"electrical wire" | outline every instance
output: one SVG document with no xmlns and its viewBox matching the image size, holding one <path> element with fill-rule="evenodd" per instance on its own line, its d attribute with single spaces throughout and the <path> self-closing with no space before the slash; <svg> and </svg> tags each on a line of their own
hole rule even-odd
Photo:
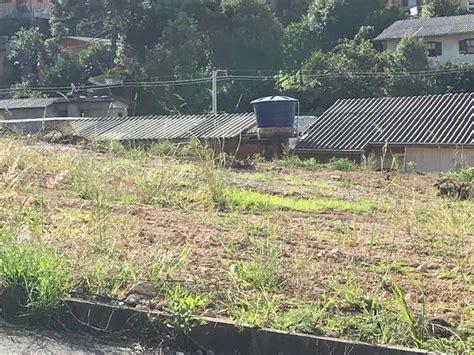
<svg viewBox="0 0 474 355">
<path fill-rule="evenodd" d="M 403 77 L 430 76 L 437 76 L 470 72 L 474 72 L 474 67 L 469 68 L 459 68 L 431 71 L 425 70 L 421 71 L 405 72 L 397 71 L 391 72 L 353 72 L 337 73 L 324 72 L 288 74 L 281 73 L 280 77 L 265 75 L 227 75 L 218 77 L 218 82 L 233 81 L 284 81 L 301 76 L 304 79 L 327 79 L 348 78 L 352 77 L 359 78 Z M 150 88 L 176 86 L 195 85 L 210 83 L 213 79 L 210 77 L 201 77 L 203 78 L 170 80 L 134 81 L 124 81 L 118 84 L 98 85 L 82 85 L 80 88 L 84 90 L 103 89 L 130 88 Z M 49 93 L 66 92 L 71 90 L 71 86 L 26 86 L 24 90 L 39 91 L 45 93 Z M 11 88 L 0 89 L 0 94 L 7 94 L 15 90 Z"/>
</svg>

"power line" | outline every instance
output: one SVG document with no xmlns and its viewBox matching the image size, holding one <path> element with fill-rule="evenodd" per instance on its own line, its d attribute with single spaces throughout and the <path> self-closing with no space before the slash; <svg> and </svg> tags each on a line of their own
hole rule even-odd
<svg viewBox="0 0 474 355">
<path fill-rule="evenodd" d="M 474 66 L 469 68 L 459 68 L 429 71 L 428 70 L 408 72 L 397 71 L 391 72 L 356 72 L 336 73 L 324 72 L 288 74 L 281 73 L 281 77 L 266 75 L 231 75 L 221 76 L 216 79 L 220 82 L 231 81 L 287 81 L 293 79 L 297 80 L 301 77 L 304 79 L 320 79 L 357 78 L 405 77 L 430 76 L 437 76 L 470 72 L 474 72 Z M 105 89 L 130 88 L 150 88 L 176 86 L 195 85 L 210 83 L 212 82 L 212 77 L 201 77 L 203 78 L 168 80 L 136 81 L 124 81 L 118 84 L 100 85 L 85 85 L 81 86 L 82 90 Z M 71 90 L 71 86 L 28 86 L 20 89 L 47 93 L 66 92 Z M 7 94 L 16 90 L 11 88 L 0 89 L 0 94 Z"/>
</svg>

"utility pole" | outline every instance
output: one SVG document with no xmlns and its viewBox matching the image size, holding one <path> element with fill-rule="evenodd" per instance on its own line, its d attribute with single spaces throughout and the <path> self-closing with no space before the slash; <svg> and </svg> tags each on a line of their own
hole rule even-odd
<svg viewBox="0 0 474 355">
<path fill-rule="evenodd" d="M 218 108 L 217 89 L 217 81 L 219 72 L 222 72 L 226 74 L 228 72 L 225 70 L 214 70 L 212 74 L 212 114 L 217 116 L 218 112 Z"/>
<path fill-rule="evenodd" d="M 218 70 L 214 70 L 212 74 L 212 113 L 213 115 L 217 115 L 218 111 L 217 94 L 217 80 Z"/>
</svg>

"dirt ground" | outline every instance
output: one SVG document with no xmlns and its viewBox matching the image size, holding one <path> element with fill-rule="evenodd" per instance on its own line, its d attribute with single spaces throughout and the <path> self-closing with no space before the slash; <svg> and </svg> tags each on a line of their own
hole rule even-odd
<svg viewBox="0 0 474 355">
<path fill-rule="evenodd" d="M 229 209 L 208 209 L 193 194 L 205 185 L 195 163 L 175 157 L 119 157 L 58 145 L 36 146 L 23 143 L 8 150 L 0 167 L 5 186 L 0 194 L 4 204 L 0 211 L 3 220 L 19 222 L 24 239 L 32 238 L 38 227 L 36 210 L 41 208 L 42 240 L 65 255 L 82 288 L 115 296 L 122 289 L 138 280 L 147 280 L 154 260 L 170 258 L 172 264 L 180 264 L 168 277 L 169 281 L 187 284 L 214 299 L 225 300 L 234 294 L 247 295 L 255 291 L 237 282 L 233 271 L 238 264 L 259 260 L 268 244 L 277 250 L 276 270 L 286 282 L 271 291 L 282 310 L 290 308 L 295 304 L 310 304 L 322 297 L 338 297 L 338 290 L 353 283 L 364 293 L 387 299 L 393 297 L 391 285 L 394 281 L 404 290 L 408 303 L 415 309 L 423 309 L 427 316 L 472 329 L 473 272 L 474 203 L 440 199 L 434 186 L 440 174 L 405 174 L 365 171 L 342 171 L 323 168 L 301 168 L 273 162 L 259 162 L 254 170 L 244 171 L 226 170 L 226 181 L 231 187 L 292 199 L 328 199 L 354 202 L 369 201 L 374 207 L 365 212 L 323 209 L 305 211 L 274 209 L 264 210 L 234 207 Z M 182 180 L 177 184 L 174 180 L 167 188 L 191 196 L 186 206 L 179 204 L 145 203 L 137 189 L 130 189 L 132 177 L 165 170 L 170 165 Z M 97 183 L 106 195 L 114 195 L 114 199 L 103 204 L 95 198 L 78 197 L 72 174 L 73 168 L 86 155 L 87 160 L 86 170 L 102 172 Z M 218 317 L 234 317 L 231 309 L 222 301 L 211 302 L 203 314 Z M 17 155 L 23 153 L 15 171 L 11 171 Z M 7 179 L 8 174 L 17 174 L 18 178 Z M 44 160 L 40 165 L 37 157 L 42 155 Z M 116 282 L 116 288 L 109 287 L 112 282 Z M 9 144 L 3 143 L 3 153 Z M 183 258 L 177 256 L 185 250 Z"/>
</svg>

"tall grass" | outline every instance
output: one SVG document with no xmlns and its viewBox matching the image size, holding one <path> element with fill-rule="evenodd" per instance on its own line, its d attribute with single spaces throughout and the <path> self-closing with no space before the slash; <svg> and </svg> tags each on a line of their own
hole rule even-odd
<svg viewBox="0 0 474 355">
<path fill-rule="evenodd" d="M 19 299 L 26 299 L 24 306 L 25 314 L 35 320 L 50 319 L 70 289 L 72 279 L 64 259 L 56 252 L 33 242 L 23 242 L 11 232 L 0 227 L 0 285 L 18 295 Z"/>
<path fill-rule="evenodd" d="M 197 168 L 200 176 L 204 181 L 204 187 L 202 191 L 202 200 L 212 209 L 219 209 L 224 208 L 227 204 L 226 198 L 227 180 L 226 172 L 223 170 L 224 163 L 218 154 L 213 150 L 197 141 L 192 141 L 190 148 L 197 160 Z"/>
</svg>

